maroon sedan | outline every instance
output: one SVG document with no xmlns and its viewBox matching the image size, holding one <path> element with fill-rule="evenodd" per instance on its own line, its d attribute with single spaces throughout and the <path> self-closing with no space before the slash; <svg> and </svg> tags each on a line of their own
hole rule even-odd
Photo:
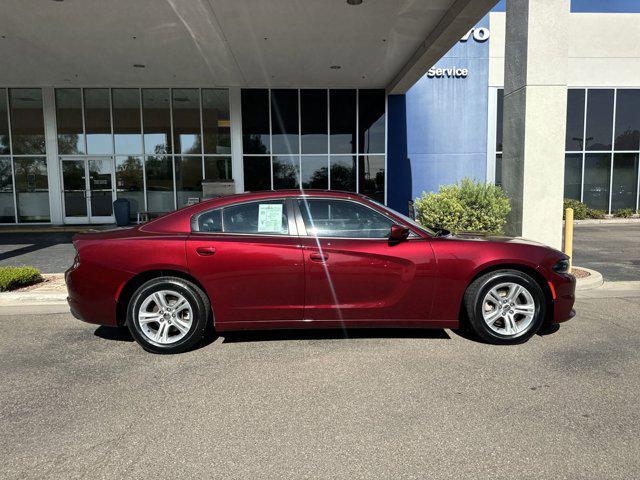
<svg viewBox="0 0 640 480">
<path fill-rule="evenodd" d="M 358 194 L 321 191 L 274 191 L 227 196 L 186 207 L 138 227 L 78 235 L 73 239 L 77 253 L 73 266 L 65 273 L 72 314 L 87 322 L 115 326 L 126 325 L 143 348 L 157 353 L 185 351 L 201 340 L 210 321 L 218 332 L 244 329 L 388 327 L 455 328 L 468 324 L 482 339 L 496 343 L 516 343 L 531 337 L 545 323 L 563 322 L 573 317 L 575 278 L 568 273 L 568 257 L 553 248 L 520 239 L 474 235 L 455 235 L 422 227 L 409 218 Z"/>
</svg>

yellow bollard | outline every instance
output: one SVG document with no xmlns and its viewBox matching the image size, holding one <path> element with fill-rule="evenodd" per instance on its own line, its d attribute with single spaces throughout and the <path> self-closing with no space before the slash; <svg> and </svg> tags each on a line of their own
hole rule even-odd
<svg viewBox="0 0 640 480">
<path fill-rule="evenodd" d="M 569 274 L 572 270 L 572 254 L 573 232 L 573 226 L 574 212 L 572 208 L 567 208 L 565 211 L 565 218 L 564 241 L 564 252 L 569 258 Z"/>
</svg>

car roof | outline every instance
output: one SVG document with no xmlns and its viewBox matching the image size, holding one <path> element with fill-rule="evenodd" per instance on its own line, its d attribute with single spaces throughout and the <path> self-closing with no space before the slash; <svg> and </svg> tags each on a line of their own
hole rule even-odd
<svg viewBox="0 0 640 480">
<path fill-rule="evenodd" d="M 140 230 L 151 232 L 186 232 L 190 231 L 190 220 L 191 216 L 212 208 L 223 206 L 236 203 L 254 200 L 273 198 L 308 196 L 333 198 L 337 198 L 366 200 L 365 196 L 357 193 L 344 191 L 332 190 L 311 189 L 307 190 L 293 189 L 288 189 L 284 190 L 271 190 L 251 192 L 246 192 L 207 199 L 203 201 L 166 214 L 143 225 Z"/>
</svg>

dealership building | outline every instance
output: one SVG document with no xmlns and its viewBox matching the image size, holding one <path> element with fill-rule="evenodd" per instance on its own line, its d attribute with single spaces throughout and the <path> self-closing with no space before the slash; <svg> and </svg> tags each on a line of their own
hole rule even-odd
<svg viewBox="0 0 640 480">
<path fill-rule="evenodd" d="M 404 213 L 414 198 L 466 177 L 502 184 L 513 201 L 508 233 L 531 237 L 556 246 L 560 245 L 562 198 L 574 198 L 609 213 L 626 207 L 638 212 L 640 131 L 640 16 L 627 6 L 620 13 L 584 12 L 567 0 L 511 0 L 505 10 L 493 0 L 382 1 L 378 0 L 275 1 L 239 0 L 98 1 L 10 0 L 4 2 L 0 28 L 3 68 L 0 74 L 0 223 L 101 224 L 114 222 L 112 202 L 119 197 L 130 200 L 132 218 L 143 212 L 157 215 L 203 199 L 203 184 L 237 192 L 289 188 L 347 190 L 366 194 Z"/>
</svg>

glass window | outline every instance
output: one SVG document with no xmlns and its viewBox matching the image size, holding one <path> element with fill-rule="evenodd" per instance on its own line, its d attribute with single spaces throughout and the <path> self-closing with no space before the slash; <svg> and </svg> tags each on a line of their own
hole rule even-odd
<svg viewBox="0 0 640 480">
<path fill-rule="evenodd" d="M 85 129 L 88 154 L 108 154 L 113 152 L 109 90 L 107 89 L 84 89 Z"/>
<path fill-rule="evenodd" d="M 301 178 L 302 188 L 307 189 L 328 189 L 328 155 L 308 156 L 306 155 L 301 157 Z"/>
<path fill-rule="evenodd" d="M 202 96 L 203 135 L 204 153 L 216 154 L 231 154 L 230 133 L 229 94 L 227 89 L 202 89 Z"/>
<path fill-rule="evenodd" d="M 640 147 L 640 90 L 634 89 L 618 89 L 616 97 L 615 150 L 638 150 Z"/>
<path fill-rule="evenodd" d="M 222 233 L 222 213 L 221 209 L 216 209 L 202 214 L 197 217 L 198 225 L 198 232 Z"/>
<path fill-rule="evenodd" d="M 244 180 L 244 185 L 245 191 L 262 191 L 271 189 L 271 164 L 270 157 L 266 156 L 244 156 L 243 160 Z"/>
<path fill-rule="evenodd" d="M 50 222 L 47 166 L 45 157 L 14 157 L 14 164 L 18 211 L 18 217 L 20 222 Z"/>
<path fill-rule="evenodd" d="M 133 220 L 137 217 L 137 213 L 145 211 L 143 173 L 143 161 L 141 156 L 116 156 L 116 180 L 117 198 L 124 198 L 130 201 L 130 215 Z"/>
<path fill-rule="evenodd" d="M 173 115 L 173 124 L 175 153 L 192 154 L 201 153 L 200 109 L 199 91 L 196 89 L 172 89 Z"/>
<path fill-rule="evenodd" d="M 273 156 L 273 177 L 274 189 L 286 189 L 299 188 L 299 156 L 291 156 L 279 155 L 277 156 Z"/>
<path fill-rule="evenodd" d="M 149 154 L 160 155 L 172 152 L 171 141 L 171 126 L 169 96 L 169 90 L 165 89 L 145 89 L 142 91 L 143 111 L 143 124 L 145 153 Z"/>
<path fill-rule="evenodd" d="M 83 125 L 81 89 L 56 89 L 55 93 L 56 101 L 56 117 L 57 129 L 58 151 L 61 154 L 83 154 L 85 151 Z"/>
<path fill-rule="evenodd" d="M 167 212 L 175 209 L 174 194 L 173 187 L 174 189 L 172 161 L 170 157 L 166 156 L 155 155 L 146 157 L 145 165 L 147 192 L 147 208 L 149 212 L 162 213 Z"/>
<path fill-rule="evenodd" d="M 230 157 L 210 156 L 204 156 L 204 164 L 205 180 L 231 180 L 232 166 Z"/>
<path fill-rule="evenodd" d="M 614 212 L 619 209 L 630 208 L 635 211 L 636 207 L 638 180 L 638 153 L 618 153 L 614 155 L 614 160 L 612 186 L 612 200 L 611 211 Z"/>
<path fill-rule="evenodd" d="M 283 154 L 298 154 L 298 94 L 297 90 L 291 89 L 278 90 L 276 89 L 271 91 L 271 114 L 272 136 L 272 153 Z"/>
<path fill-rule="evenodd" d="M 358 120 L 359 130 L 359 153 L 385 153 L 385 94 L 384 90 L 359 90 L 358 106 L 359 114 Z"/>
<path fill-rule="evenodd" d="M 496 151 L 500 153 L 503 149 L 503 126 L 504 104 L 504 89 L 498 89 L 497 94 L 497 100 L 496 123 Z"/>
<path fill-rule="evenodd" d="M 579 200 L 581 199 L 582 167 L 582 154 L 566 154 L 565 158 L 564 179 L 564 198 Z"/>
<path fill-rule="evenodd" d="M 198 230 L 204 232 L 217 232 L 251 234 L 288 234 L 288 220 L 285 203 L 281 200 L 267 200 L 262 201 L 230 206 L 204 213 L 198 217 Z"/>
<path fill-rule="evenodd" d="M 40 89 L 10 89 L 10 111 L 13 154 L 45 154 L 44 122 L 42 100 L 42 93 Z M 47 217 L 48 215 L 48 199 L 47 201 Z"/>
<path fill-rule="evenodd" d="M 316 154 L 327 153 L 328 145 L 328 126 L 327 117 L 328 111 L 326 90 L 313 89 L 313 90 L 300 90 L 301 116 L 301 146 L 303 154 Z"/>
<path fill-rule="evenodd" d="M 384 204 L 385 190 L 385 159 L 384 155 L 367 155 L 358 157 L 359 165 L 359 193 L 366 195 Z"/>
<path fill-rule="evenodd" d="M 356 153 L 356 90 L 330 90 L 330 152 L 335 154 L 344 153 Z"/>
<path fill-rule="evenodd" d="M 11 160 L 9 157 L 0 157 L 0 223 L 15 223 L 15 212 L 13 190 Z"/>
<path fill-rule="evenodd" d="M 115 150 L 116 153 L 127 154 L 142 154 L 142 138 L 140 112 L 140 101 L 138 89 L 112 89 L 113 103 L 113 123 Z"/>
<path fill-rule="evenodd" d="M 175 156 L 175 174 L 176 182 L 177 204 L 178 208 L 199 202 L 202 198 L 202 190 L 203 168 L 201 156 Z"/>
<path fill-rule="evenodd" d="M 372 209 L 351 201 L 316 199 L 300 199 L 298 203 L 305 225 L 308 234 L 320 237 L 376 238 L 385 238 L 389 235 L 391 226 L 394 222 Z"/>
<path fill-rule="evenodd" d="M 352 156 L 332 156 L 330 159 L 330 188 L 333 190 L 356 191 L 356 158 Z"/>
<path fill-rule="evenodd" d="M 607 153 L 587 153 L 585 156 L 585 162 L 583 202 L 587 204 L 588 207 L 599 210 L 608 211 L 609 199 L 609 177 L 611 162 L 611 154 Z"/>
<path fill-rule="evenodd" d="M 496 155 L 495 170 L 495 184 L 499 186 L 503 185 L 502 184 L 502 155 L 501 153 Z"/>
<path fill-rule="evenodd" d="M 269 137 L 270 133 L 269 118 L 269 92 L 265 89 L 243 89 L 241 93 L 241 105 L 243 137 L 243 152 L 246 154 L 262 154 L 269 153 L 270 149 L 270 144 Z"/>
<path fill-rule="evenodd" d="M 568 89 L 567 94 L 567 120 L 565 146 L 566 150 L 583 150 L 584 124 L 584 107 L 585 89 Z"/>
<path fill-rule="evenodd" d="M 588 93 L 586 136 L 586 150 L 610 150 L 611 148 L 613 117 L 613 98 L 614 94 L 612 89 L 590 89 Z"/>
<path fill-rule="evenodd" d="M 6 97 L 7 93 L 5 89 L 0 88 L 0 154 L 10 154 L 9 134 L 8 115 Z"/>
</svg>

